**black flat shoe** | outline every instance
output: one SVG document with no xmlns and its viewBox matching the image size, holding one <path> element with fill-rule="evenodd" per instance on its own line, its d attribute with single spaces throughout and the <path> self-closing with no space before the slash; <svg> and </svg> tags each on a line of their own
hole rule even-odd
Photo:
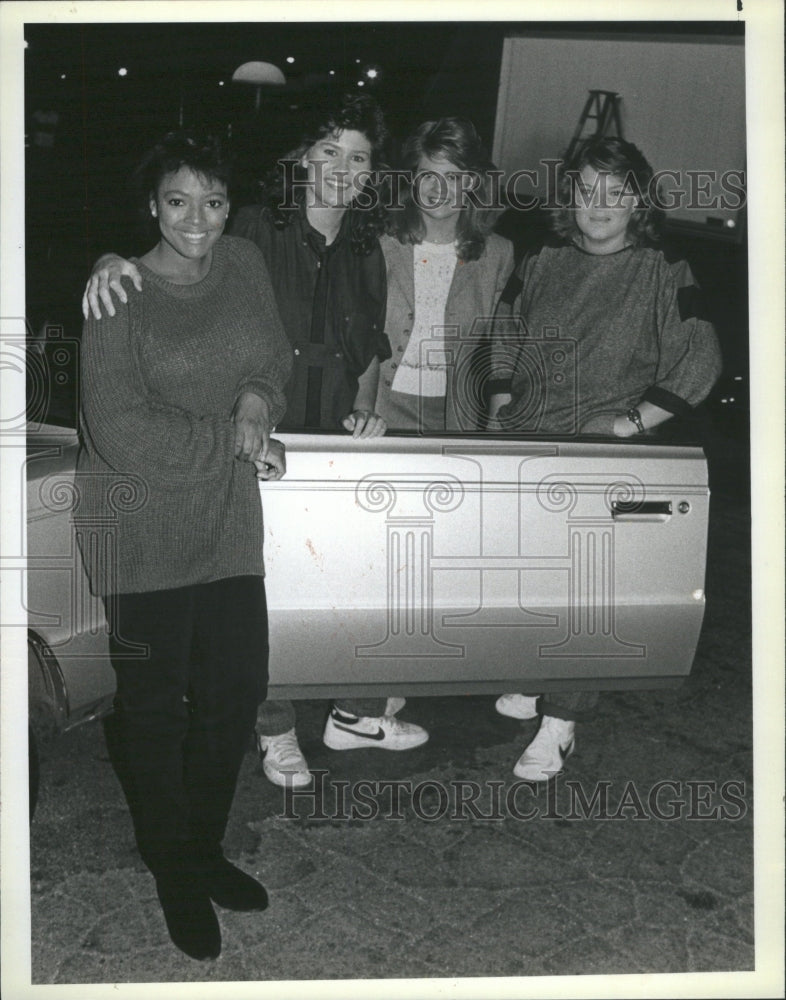
<svg viewBox="0 0 786 1000">
<path fill-rule="evenodd" d="M 196 960 L 216 959 L 221 951 L 221 937 L 220 928 L 208 894 L 203 885 L 180 876 L 162 876 L 156 879 L 157 891 L 171 939 L 180 950 Z"/>
<path fill-rule="evenodd" d="M 266 890 L 258 881 L 229 862 L 224 856 L 220 854 L 203 862 L 200 866 L 200 884 L 216 904 L 224 908 L 237 911 L 263 911 L 268 905 L 268 896 Z"/>
</svg>

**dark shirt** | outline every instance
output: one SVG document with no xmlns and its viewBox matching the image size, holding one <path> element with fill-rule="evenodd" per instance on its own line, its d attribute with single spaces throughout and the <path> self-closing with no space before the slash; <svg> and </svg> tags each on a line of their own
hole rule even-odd
<svg viewBox="0 0 786 1000">
<path fill-rule="evenodd" d="M 323 235 L 310 226 L 303 212 L 287 225 L 276 227 L 269 209 L 257 205 L 240 209 L 230 231 L 255 242 L 265 257 L 285 331 L 294 350 L 294 368 L 286 388 L 287 408 L 278 430 L 324 429 L 339 430 L 342 419 L 353 410 L 359 379 L 376 355 L 383 361 L 390 356 L 390 345 L 385 335 L 386 275 L 384 259 L 378 243 L 366 257 L 352 252 L 347 233 L 348 214 L 344 217 L 342 228 L 333 243 L 328 246 Z"/>
</svg>

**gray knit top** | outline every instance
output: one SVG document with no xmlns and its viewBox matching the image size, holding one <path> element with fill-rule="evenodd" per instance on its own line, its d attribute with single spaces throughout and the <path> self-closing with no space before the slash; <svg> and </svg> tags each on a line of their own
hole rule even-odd
<svg viewBox="0 0 786 1000">
<path fill-rule="evenodd" d="M 292 363 L 291 350 L 282 328 L 262 253 L 248 240 L 224 236 L 213 247 L 210 272 L 199 282 L 185 285 L 171 283 L 135 260 L 145 282 L 141 294 L 126 280 L 128 304 L 117 303 L 116 316 L 84 324 L 81 363 L 81 447 L 77 462 L 75 520 L 78 540 L 94 594 L 141 592 L 174 588 L 241 575 L 264 575 L 261 502 L 254 464 L 234 458 L 234 427 L 230 415 L 239 393 L 250 390 L 269 402 L 273 424 L 284 414 L 284 388 Z"/>
<path fill-rule="evenodd" d="M 661 249 L 628 247 L 608 255 L 594 255 L 570 244 L 546 246 L 523 261 L 502 296 L 513 322 L 504 322 L 504 308 L 495 319 L 491 367 L 491 391 L 511 392 L 513 401 L 499 411 L 500 421 L 511 429 L 549 434 L 612 434 L 615 416 L 646 400 L 674 414 L 687 413 L 707 396 L 721 371 L 721 358 L 717 339 L 699 291 L 686 261 L 668 261 Z"/>
</svg>

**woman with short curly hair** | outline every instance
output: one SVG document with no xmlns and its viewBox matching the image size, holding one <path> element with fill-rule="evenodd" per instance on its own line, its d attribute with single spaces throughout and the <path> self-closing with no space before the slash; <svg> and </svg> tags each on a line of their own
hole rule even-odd
<svg viewBox="0 0 786 1000">
<path fill-rule="evenodd" d="M 235 910 L 263 910 L 268 903 L 264 887 L 225 858 L 221 845 L 240 767 L 268 681 L 268 628 L 258 478 L 277 479 L 284 473 L 283 446 L 269 437 L 285 406 L 284 387 L 293 361 L 261 252 L 248 241 L 223 235 L 229 208 L 227 162 L 216 138 L 183 132 L 168 134 L 146 155 L 137 174 L 157 236 L 155 244 L 135 262 L 145 284 L 100 324 L 90 316 L 82 337 L 80 439 L 75 481 L 79 497 L 73 520 L 92 591 L 103 598 L 109 630 L 109 654 L 117 679 L 114 713 L 106 723 L 107 747 L 130 808 L 139 854 L 152 873 L 171 938 L 180 949 L 197 960 L 218 957 L 222 935 L 212 904 Z"/>
</svg>

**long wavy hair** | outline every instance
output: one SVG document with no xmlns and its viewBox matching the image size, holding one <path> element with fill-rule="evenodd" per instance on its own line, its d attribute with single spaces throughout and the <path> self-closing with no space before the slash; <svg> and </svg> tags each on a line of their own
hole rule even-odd
<svg viewBox="0 0 786 1000">
<path fill-rule="evenodd" d="M 336 103 L 322 98 L 305 108 L 306 119 L 297 146 L 279 159 L 276 169 L 263 180 L 262 188 L 277 229 L 288 226 L 298 217 L 305 202 L 305 188 L 302 183 L 307 179 L 307 172 L 301 163 L 302 158 L 317 141 L 347 130 L 360 132 L 369 142 L 371 149 L 370 173 L 377 173 L 384 165 L 384 156 L 389 136 L 383 113 L 375 100 L 367 95 L 346 94 Z M 347 210 L 348 237 L 352 251 L 359 255 L 368 255 L 375 247 L 378 237 L 385 229 L 387 214 L 371 177 L 364 186 L 365 198 L 356 200 Z"/>
<path fill-rule="evenodd" d="M 564 161 L 558 184 L 558 200 L 560 207 L 552 212 L 550 220 L 553 231 L 562 238 L 572 240 L 580 234 L 575 218 L 575 185 L 577 177 L 583 167 L 589 166 L 601 173 L 606 173 L 622 179 L 626 186 L 636 194 L 638 203 L 628 225 L 627 237 L 632 245 L 637 246 L 658 239 L 660 214 L 652 200 L 653 169 L 637 146 L 617 137 L 589 138 L 578 147 L 569 160 Z"/>
<path fill-rule="evenodd" d="M 404 141 L 401 154 L 402 164 L 409 177 L 414 178 L 422 158 L 448 161 L 461 170 L 473 175 L 473 196 L 481 205 L 475 205 L 472 197 L 466 197 L 457 224 L 457 253 L 460 259 L 467 261 L 478 259 L 484 251 L 487 238 L 494 224 L 495 218 L 492 209 L 481 207 L 489 204 L 490 184 L 489 172 L 495 169 L 472 122 L 461 117 L 447 117 L 424 122 Z M 390 229 L 402 243 L 421 243 L 426 234 L 426 225 L 415 201 L 411 184 L 406 186 L 402 200 L 402 209 L 391 214 Z"/>
</svg>

